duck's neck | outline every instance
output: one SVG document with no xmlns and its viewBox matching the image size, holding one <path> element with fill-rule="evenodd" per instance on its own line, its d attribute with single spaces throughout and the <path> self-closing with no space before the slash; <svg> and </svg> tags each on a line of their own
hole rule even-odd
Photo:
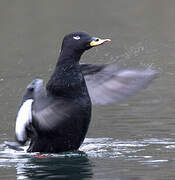
<svg viewBox="0 0 175 180">
<path fill-rule="evenodd" d="M 66 51 L 66 55 L 63 51 L 61 51 L 60 56 L 56 65 L 56 67 L 50 79 L 47 84 L 46 88 L 48 93 L 53 95 L 56 96 L 64 96 L 68 97 L 69 96 L 81 94 L 84 90 L 81 88 L 85 86 L 85 82 L 79 66 L 79 60 L 81 56 L 81 54 L 77 55 L 75 55 L 70 51 Z"/>
<path fill-rule="evenodd" d="M 59 58 L 57 64 L 60 63 L 66 63 L 71 62 L 69 63 L 79 62 L 82 54 L 83 54 L 83 51 L 79 51 L 81 50 L 77 51 L 72 49 L 66 48 L 68 49 L 63 49 L 61 50 Z"/>
</svg>

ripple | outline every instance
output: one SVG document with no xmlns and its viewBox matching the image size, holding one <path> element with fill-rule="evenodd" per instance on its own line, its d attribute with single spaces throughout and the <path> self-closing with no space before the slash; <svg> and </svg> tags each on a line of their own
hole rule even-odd
<svg viewBox="0 0 175 180">
<path fill-rule="evenodd" d="M 129 153 L 134 151 L 135 152 L 139 150 L 133 149 L 131 148 L 136 147 L 142 147 L 147 146 L 139 142 L 135 141 L 121 141 L 110 138 L 96 138 L 98 139 L 90 138 L 86 138 L 83 144 L 80 149 L 82 151 L 86 152 L 89 157 L 99 157 L 106 158 L 104 157 L 111 158 L 123 157 L 125 151 L 125 153 L 129 152 Z"/>
<path fill-rule="evenodd" d="M 161 139 L 153 138 L 134 141 L 132 140 L 122 141 L 117 139 L 109 138 L 86 138 L 84 142 L 78 151 L 70 152 L 55 154 L 42 154 L 42 157 L 36 155 L 39 153 L 25 153 L 28 146 L 24 146 L 21 151 L 10 148 L 4 144 L 0 144 L 0 167 L 16 167 L 18 163 L 24 164 L 28 162 L 33 158 L 37 159 L 37 157 L 42 158 L 56 158 L 60 159 L 69 158 L 88 157 L 89 159 L 98 158 L 116 158 L 120 159 L 136 161 L 142 164 L 152 164 L 164 162 L 168 162 L 168 157 L 167 159 L 165 155 L 162 159 L 161 155 L 158 160 L 156 154 L 164 153 L 168 153 L 168 151 L 173 151 L 175 147 L 175 141 L 170 138 L 165 138 Z"/>
<path fill-rule="evenodd" d="M 165 144 L 163 145 L 171 144 L 175 144 L 175 142 L 172 140 L 174 139 L 168 138 L 159 139 L 155 138 L 149 138 L 151 139 L 146 139 L 142 140 L 145 142 L 143 143 L 154 144 Z"/>
<path fill-rule="evenodd" d="M 144 165 L 151 165 L 155 166 L 156 165 L 157 166 L 161 163 L 166 163 L 170 161 L 166 159 L 152 160 L 153 159 L 149 160 L 141 161 L 139 162 L 142 163 Z"/>
<path fill-rule="evenodd" d="M 164 147 L 168 148 L 166 149 L 175 149 L 175 145 L 168 145 Z"/>
</svg>

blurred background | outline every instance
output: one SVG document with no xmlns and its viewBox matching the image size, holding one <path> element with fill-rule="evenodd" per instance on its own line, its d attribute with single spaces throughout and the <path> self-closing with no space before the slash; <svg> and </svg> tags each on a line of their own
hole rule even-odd
<svg viewBox="0 0 175 180">
<path fill-rule="evenodd" d="M 37 179 L 41 178 L 80 179 L 96 179 L 139 180 L 174 179 L 175 153 L 175 111 L 174 92 L 175 84 L 175 1 L 171 0 L 166 1 L 160 0 L 91 0 L 85 1 L 79 0 L 73 1 L 59 0 L 29 0 L 0 0 L 0 118 L 0 179 Z M 64 35 L 73 31 L 87 31 L 92 35 L 104 38 L 110 38 L 112 42 L 103 46 L 90 50 L 83 55 L 81 62 L 90 63 L 111 63 L 116 62 L 118 66 L 135 69 L 144 68 L 150 66 L 159 71 L 159 75 L 149 87 L 128 100 L 113 105 L 100 107 L 93 107 L 93 116 L 86 140 L 80 149 L 86 154 L 84 155 L 78 155 L 68 158 L 55 158 L 47 160 L 37 160 L 33 156 L 22 153 L 18 153 L 9 149 L 4 146 L 4 141 L 14 141 L 14 126 L 15 118 L 18 106 L 27 84 L 33 79 L 37 77 L 44 79 L 47 82 L 55 66 L 58 57 L 61 44 Z"/>
</svg>

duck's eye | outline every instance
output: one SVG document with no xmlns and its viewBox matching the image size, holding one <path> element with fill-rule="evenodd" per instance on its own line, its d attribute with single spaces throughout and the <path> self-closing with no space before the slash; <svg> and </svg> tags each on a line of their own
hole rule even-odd
<svg viewBox="0 0 175 180">
<path fill-rule="evenodd" d="M 98 38 L 94 41 L 98 42 L 100 40 Z"/>
<path fill-rule="evenodd" d="M 74 36 L 73 39 L 78 40 L 80 39 L 80 36 Z"/>
</svg>

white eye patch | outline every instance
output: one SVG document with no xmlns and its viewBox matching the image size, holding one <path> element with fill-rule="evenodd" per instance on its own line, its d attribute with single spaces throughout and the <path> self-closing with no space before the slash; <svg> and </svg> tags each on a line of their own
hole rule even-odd
<svg viewBox="0 0 175 180">
<path fill-rule="evenodd" d="M 73 39 L 78 40 L 80 39 L 80 36 L 74 36 Z"/>
</svg>

